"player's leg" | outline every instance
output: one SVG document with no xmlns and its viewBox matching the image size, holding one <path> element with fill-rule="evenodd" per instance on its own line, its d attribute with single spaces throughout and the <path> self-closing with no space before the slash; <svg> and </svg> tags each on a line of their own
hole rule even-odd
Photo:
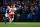
<svg viewBox="0 0 40 27">
<path fill-rule="evenodd" d="M 5 25 L 6 23 L 6 18 L 5 20 Z"/>
<path fill-rule="evenodd" d="M 14 13 L 13 15 L 12 22 L 14 19 Z"/>
<path fill-rule="evenodd" d="M 8 17 L 5 17 L 5 25 L 8 19 Z"/>
<path fill-rule="evenodd" d="M 10 25 L 12 22 L 11 17 L 9 20 Z"/>
<path fill-rule="evenodd" d="M 12 21 L 11 22 L 11 17 L 12 17 L 10 13 L 9 21 L 10 25 Z"/>
<path fill-rule="evenodd" d="M 15 18 L 12 18 L 12 22 L 14 19 Z"/>
<path fill-rule="evenodd" d="M 6 23 L 6 17 L 4 17 L 5 25 Z"/>
<path fill-rule="evenodd" d="M 6 18 L 4 16 L 3 18 L 5 22 L 6 25 Z"/>
</svg>

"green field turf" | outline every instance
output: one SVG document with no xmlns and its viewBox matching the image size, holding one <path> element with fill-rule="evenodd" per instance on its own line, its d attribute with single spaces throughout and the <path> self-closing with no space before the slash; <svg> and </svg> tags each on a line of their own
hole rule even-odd
<svg viewBox="0 0 40 27">
<path fill-rule="evenodd" d="M 0 27 L 40 27 L 40 23 L 16 23 L 8 24 L 10 23 L 4 24 L 5 23 L 0 23 Z"/>
</svg>

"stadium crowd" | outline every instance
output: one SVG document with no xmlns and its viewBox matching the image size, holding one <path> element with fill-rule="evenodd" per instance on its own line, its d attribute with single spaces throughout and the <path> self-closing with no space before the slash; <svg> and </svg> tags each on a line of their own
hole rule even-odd
<svg viewBox="0 0 40 27">
<path fill-rule="evenodd" d="M 3 5 L 0 6 L 0 14 L 5 14 L 6 13 L 6 9 L 8 9 L 7 6 L 11 7 L 11 5 L 15 5 L 15 6 L 17 10 L 15 12 L 15 20 L 13 21 L 20 22 L 31 22 L 29 21 L 34 22 L 40 22 L 40 0 L 3 0 Z"/>
</svg>

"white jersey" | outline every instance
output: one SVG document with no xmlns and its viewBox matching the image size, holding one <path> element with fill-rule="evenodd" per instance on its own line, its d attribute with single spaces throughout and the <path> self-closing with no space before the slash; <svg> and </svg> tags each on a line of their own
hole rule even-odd
<svg viewBox="0 0 40 27">
<path fill-rule="evenodd" d="M 10 12 L 14 14 L 14 11 L 17 9 L 15 8 L 10 8 L 9 11 Z"/>
</svg>

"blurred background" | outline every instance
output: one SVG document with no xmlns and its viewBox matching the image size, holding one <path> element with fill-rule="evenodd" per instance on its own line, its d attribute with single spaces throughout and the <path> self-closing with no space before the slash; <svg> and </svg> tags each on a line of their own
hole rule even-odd
<svg viewBox="0 0 40 27">
<path fill-rule="evenodd" d="M 4 22 L 3 17 L 5 17 L 5 13 L 6 13 L 7 6 L 12 6 L 10 5 L 14 4 L 17 10 L 15 12 L 15 17 L 14 22 L 40 22 L 40 0 L 0 0 L 0 22 Z"/>
</svg>

